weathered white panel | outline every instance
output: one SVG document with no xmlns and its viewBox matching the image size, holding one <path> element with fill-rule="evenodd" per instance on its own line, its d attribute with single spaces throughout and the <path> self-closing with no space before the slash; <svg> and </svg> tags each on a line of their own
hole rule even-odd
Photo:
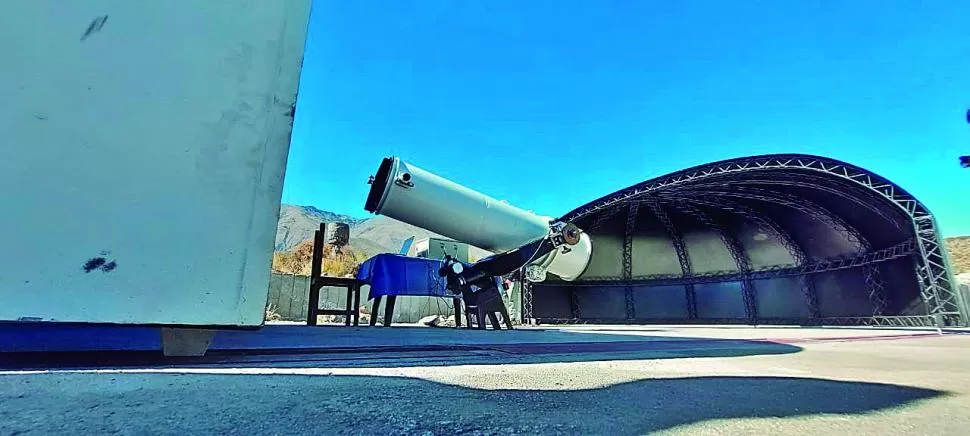
<svg viewBox="0 0 970 436">
<path fill-rule="evenodd" d="M 683 236 L 684 243 L 690 258 L 693 272 L 699 274 L 720 271 L 737 271 L 737 265 L 726 246 L 714 230 L 696 230 L 686 232 Z"/>
<path fill-rule="evenodd" d="M 624 240 L 621 236 L 605 233 L 591 234 L 593 250 L 590 261 L 586 270 L 581 277 L 588 280 L 593 280 L 599 278 L 612 278 L 621 277 L 623 273 L 622 257 Z"/>
<path fill-rule="evenodd" d="M 617 213 L 611 217 L 607 218 L 597 226 L 590 225 L 586 230 L 591 238 L 592 246 L 592 252 L 589 264 L 580 279 L 593 280 L 603 278 L 614 278 L 623 276 L 623 252 L 624 238 L 622 234 L 626 221 L 626 213 Z"/>
<path fill-rule="evenodd" d="M 0 269 L 0 320 L 23 320 L 206 325 L 260 325 L 266 301 L 275 228 L 309 13 L 309 0 L 134 1 L 122 0 L 6 0 L 0 14 L 0 53 L 4 53 L 0 77 L 0 245 L 4 251 Z"/>
<path fill-rule="evenodd" d="M 756 224 L 746 221 L 737 232 L 737 238 L 748 256 L 752 269 L 758 269 L 773 266 L 796 265 L 797 262 L 775 233 L 768 229 L 762 228 Z"/>
<path fill-rule="evenodd" d="M 673 242 L 664 230 L 648 230 L 644 229 L 634 235 L 632 241 L 632 273 L 633 277 L 660 274 L 682 275 L 683 271 Z"/>
</svg>

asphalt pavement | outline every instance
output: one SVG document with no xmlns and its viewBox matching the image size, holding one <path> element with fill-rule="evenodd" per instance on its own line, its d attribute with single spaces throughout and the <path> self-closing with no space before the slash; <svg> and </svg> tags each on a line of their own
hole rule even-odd
<svg viewBox="0 0 970 436">
<path fill-rule="evenodd" d="M 591 326 L 508 332 L 479 332 L 427 329 L 358 329 L 356 340 L 361 352 L 346 347 L 320 350 L 321 335 L 333 334 L 344 345 L 353 341 L 353 329 L 313 330 L 313 340 L 289 339 L 293 344 L 313 343 L 305 352 L 229 354 L 204 362 L 161 362 L 140 366 L 87 364 L 44 369 L 9 368 L 0 372 L 0 434 L 443 434 L 849 434 L 966 434 L 970 424 L 970 335 L 862 329 L 720 328 Z M 403 348 L 367 349 L 369 336 L 381 344 L 394 335 L 409 337 Z M 443 347 L 420 349 L 421 338 Z M 280 336 L 301 335 L 301 330 L 275 331 Z"/>
</svg>

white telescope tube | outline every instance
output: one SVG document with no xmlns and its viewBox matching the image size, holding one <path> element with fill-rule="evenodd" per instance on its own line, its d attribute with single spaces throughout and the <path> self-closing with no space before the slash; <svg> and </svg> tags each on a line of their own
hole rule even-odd
<svg viewBox="0 0 970 436">
<path fill-rule="evenodd" d="M 502 253 L 518 248 L 549 235 L 554 218 L 534 214 L 447 180 L 395 157 L 383 159 L 374 179 L 365 206 L 366 211 L 390 217 L 495 253 Z M 576 245 L 560 248 L 531 260 L 529 264 L 541 269 L 543 275 L 549 271 L 567 281 L 574 280 L 585 271 L 591 257 L 592 246 L 588 234 L 582 233 Z"/>
<path fill-rule="evenodd" d="M 511 250 L 548 235 L 553 218 L 539 216 L 455 183 L 396 158 L 384 159 L 373 181 L 365 209 L 372 213 L 384 215 L 477 247 L 497 253 Z"/>
</svg>

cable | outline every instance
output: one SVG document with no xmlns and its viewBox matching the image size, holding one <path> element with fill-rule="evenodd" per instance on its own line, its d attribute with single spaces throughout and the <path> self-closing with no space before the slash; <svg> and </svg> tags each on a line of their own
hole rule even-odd
<svg viewBox="0 0 970 436">
<path fill-rule="evenodd" d="M 527 265 L 533 261 L 538 254 L 541 249 L 543 244 L 539 243 L 533 255 L 521 266 L 523 267 Z M 547 239 L 549 239 L 549 235 L 546 236 L 542 238 L 543 241 Z"/>
<path fill-rule="evenodd" d="M 451 293 L 447 286 L 446 279 L 438 275 L 438 270 L 443 266 L 444 262 L 439 260 L 435 265 L 439 266 L 436 269 L 430 262 L 426 271 L 431 286 L 429 292 L 436 306 L 438 316 L 442 316 L 441 303 L 443 302 L 450 312 L 454 312 L 454 307 L 452 303 L 446 300 L 455 298 L 455 295 L 446 295 Z M 428 312 L 431 313 L 431 302 L 429 299 L 428 306 Z"/>
</svg>

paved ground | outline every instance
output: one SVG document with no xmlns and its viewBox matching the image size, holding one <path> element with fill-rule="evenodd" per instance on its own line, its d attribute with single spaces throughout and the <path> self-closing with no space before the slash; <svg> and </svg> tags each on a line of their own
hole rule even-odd
<svg viewBox="0 0 970 436">
<path fill-rule="evenodd" d="M 539 331 L 479 332 L 427 329 L 317 329 L 301 338 L 300 330 L 273 330 L 275 338 L 310 347 L 305 354 L 225 356 L 214 360 L 144 369 L 100 369 L 0 372 L 0 434 L 284 434 L 640 434 L 660 432 L 695 434 L 966 434 L 970 421 L 970 334 L 941 335 L 895 331 L 768 328 L 636 328 L 592 326 Z M 414 347 L 362 353 L 344 349 L 322 354 L 316 349 L 329 335 L 335 344 L 384 345 L 395 336 L 409 346 L 424 342 L 455 347 L 421 350 Z"/>
</svg>

